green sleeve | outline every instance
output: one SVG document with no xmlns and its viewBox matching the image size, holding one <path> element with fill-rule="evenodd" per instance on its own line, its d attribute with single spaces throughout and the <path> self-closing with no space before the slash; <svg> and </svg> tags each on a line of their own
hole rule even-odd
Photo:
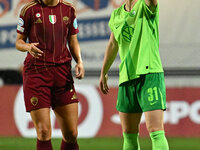
<svg viewBox="0 0 200 150">
<path fill-rule="evenodd" d="M 110 18 L 109 23 L 110 24 L 108 24 L 111 31 L 112 32 L 113 32 L 114 24 L 113 22 L 114 18 L 113 20 L 114 16 L 114 11 L 113 11 Z"/>
</svg>

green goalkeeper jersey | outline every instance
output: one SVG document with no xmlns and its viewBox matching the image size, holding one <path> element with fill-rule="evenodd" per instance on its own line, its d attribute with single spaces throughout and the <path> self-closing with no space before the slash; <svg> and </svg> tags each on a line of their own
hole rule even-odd
<svg viewBox="0 0 200 150">
<path fill-rule="evenodd" d="M 144 0 L 138 0 L 130 12 L 125 11 L 125 3 L 119 8 L 113 11 L 109 22 L 109 26 L 114 35 L 114 36 L 117 41 L 119 48 L 119 53 L 121 62 L 119 66 L 119 84 L 137 78 L 142 74 L 154 73 L 163 72 L 163 69 L 159 53 L 159 29 L 158 31 L 159 25 L 159 3 L 156 8 L 156 9 L 153 13 L 146 4 Z"/>
</svg>

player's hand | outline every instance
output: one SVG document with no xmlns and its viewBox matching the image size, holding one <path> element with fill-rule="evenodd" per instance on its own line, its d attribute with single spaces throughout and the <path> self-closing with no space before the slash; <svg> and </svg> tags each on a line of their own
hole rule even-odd
<svg viewBox="0 0 200 150">
<path fill-rule="evenodd" d="M 103 94 L 107 94 L 109 92 L 109 88 L 107 84 L 108 77 L 107 73 L 106 75 L 101 74 L 100 78 L 99 87 Z"/>
<path fill-rule="evenodd" d="M 29 46 L 28 51 L 33 57 L 37 59 L 42 56 L 43 52 L 38 48 L 36 46 L 40 44 L 38 43 L 30 43 Z"/>
<path fill-rule="evenodd" d="M 76 78 L 79 79 L 80 79 L 84 78 L 85 72 L 83 65 L 83 63 L 81 62 L 79 63 L 77 63 L 75 67 Z"/>
</svg>

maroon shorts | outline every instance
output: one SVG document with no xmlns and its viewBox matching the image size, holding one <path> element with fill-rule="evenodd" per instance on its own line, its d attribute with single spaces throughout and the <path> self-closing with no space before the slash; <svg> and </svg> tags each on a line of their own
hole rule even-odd
<svg viewBox="0 0 200 150">
<path fill-rule="evenodd" d="M 73 84 L 73 80 L 71 72 L 71 65 L 69 64 L 62 64 L 62 65 L 43 67 L 37 67 L 37 69 L 33 68 L 29 70 L 25 69 L 23 75 L 23 83 L 24 97 L 26 109 L 27 112 L 29 112 L 36 109 L 43 108 L 48 108 L 52 107 L 53 110 L 55 107 L 78 102 L 78 100 L 75 89 Z"/>
</svg>

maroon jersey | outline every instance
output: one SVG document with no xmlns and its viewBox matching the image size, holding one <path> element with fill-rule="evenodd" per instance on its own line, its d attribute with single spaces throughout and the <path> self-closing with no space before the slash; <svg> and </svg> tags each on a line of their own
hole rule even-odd
<svg viewBox="0 0 200 150">
<path fill-rule="evenodd" d="M 17 28 L 17 32 L 24 35 L 28 37 L 29 43 L 40 43 L 37 47 L 43 51 L 43 55 L 38 59 L 33 58 L 28 52 L 25 62 L 25 70 L 29 66 L 34 66 L 35 69 L 38 66 L 45 66 L 58 64 L 67 63 L 71 62 L 72 57 L 67 47 L 67 41 L 69 36 L 78 33 L 78 29 L 75 11 L 74 7 L 69 3 L 63 0 L 60 0 L 56 6 L 47 6 L 40 0 L 36 0 L 29 3 L 22 8 Z"/>
</svg>

